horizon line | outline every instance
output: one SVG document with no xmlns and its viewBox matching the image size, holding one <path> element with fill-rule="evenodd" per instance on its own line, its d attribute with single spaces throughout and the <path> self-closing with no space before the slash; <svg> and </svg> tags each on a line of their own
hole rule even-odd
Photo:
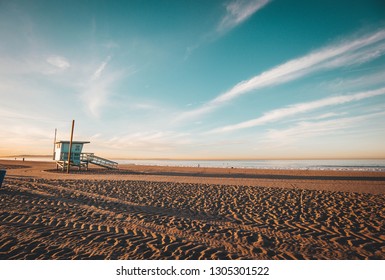
<svg viewBox="0 0 385 280">
<path fill-rule="evenodd" d="M 265 157 L 257 158 L 246 158 L 242 157 L 238 158 L 187 158 L 189 157 L 181 158 L 166 158 L 162 157 L 156 158 L 157 157 L 137 158 L 123 157 L 103 156 L 108 157 L 115 160 L 173 160 L 196 161 L 235 161 L 258 160 L 385 160 L 385 154 L 384 156 L 374 157 L 281 157 L 283 158 L 277 157 L 273 157 L 269 158 Z M 52 155 L 7 155 L 9 156 L 0 155 L 0 159 L 3 158 L 18 158 L 22 157 L 29 158 L 33 157 L 52 158 Z"/>
</svg>

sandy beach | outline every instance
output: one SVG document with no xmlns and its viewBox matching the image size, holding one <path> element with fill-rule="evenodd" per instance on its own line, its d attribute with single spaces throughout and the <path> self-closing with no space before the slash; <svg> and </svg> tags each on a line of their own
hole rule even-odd
<svg viewBox="0 0 385 280">
<path fill-rule="evenodd" d="M 7 173 L 0 191 L 0 259 L 207 259 L 385 259 L 385 174 L 381 172 L 359 172 L 292 170 L 255 170 L 251 169 L 162 167 L 131 165 L 119 166 L 119 171 L 96 168 L 80 172 L 75 170 L 70 174 L 57 172 L 53 162 L 43 162 L 0 160 L 0 169 L 6 169 Z"/>
</svg>

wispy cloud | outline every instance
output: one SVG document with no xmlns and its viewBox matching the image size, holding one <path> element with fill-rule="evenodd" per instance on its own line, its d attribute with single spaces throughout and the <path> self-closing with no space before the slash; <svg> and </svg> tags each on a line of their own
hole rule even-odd
<svg viewBox="0 0 385 280">
<path fill-rule="evenodd" d="M 375 72 L 369 74 L 363 75 L 359 75 L 358 77 L 350 78 L 343 78 L 339 77 L 330 81 L 323 82 L 320 86 L 323 90 L 330 91 L 340 91 L 342 90 L 347 91 L 360 89 L 364 89 L 370 87 L 379 87 L 385 84 L 385 71 L 383 70 L 384 66 L 382 64 L 380 67 L 374 66 L 361 69 L 361 71 L 371 71 L 375 70 Z M 347 71 L 350 72 L 352 71 Z"/>
<path fill-rule="evenodd" d="M 147 102 L 139 102 L 135 100 L 130 100 L 129 104 L 127 99 L 118 98 L 119 94 L 114 91 L 116 87 L 120 82 L 124 82 L 124 79 L 138 72 L 138 69 L 133 65 L 126 67 L 117 69 L 111 64 L 112 56 L 107 56 L 97 67 L 93 66 L 92 70 L 88 71 L 88 75 L 85 79 L 85 82 L 81 83 L 77 90 L 81 92 L 81 98 L 85 106 L 87 112 L 94 118 L 100 118 L 103 109 L 107 107 L 118 109 L 124 107 L 130 110 L 148 110 L 157 108 L 154 104 Z M 126 97 L 130 95 L 127 93 Z"/>
<path fill-rule="evenodd" d="M 369 114 L 352 117 L 340 118 L 328 120 L 320 121 L 315 121 L 311 122 L 305 121 L 297 123 L 295 126 L 285 129 L 280 130 L 272 129 L 267 132 L 266 137 L 263 141 L 274 142 L 284 142 L 288 144 L 299 140 L 303 140 L 310 137 L 323 136 L 332 133 L 340 132 L 346 134 L 346 129 L 364 125 L 367 126 L 367 121 L 371 119 L 378 118 L 382 118 L 385 116 L 385 112 L 378 112 Z"/>
<path fill-rule="evenodd" d="M 120 72 L 104 73 L 103 77 L 100 73 L 104 70 L 99 71 L 103 65 L 103 63 L 95 72 L 92 76 L 90 80 L 83 89 L 82 99 L 86 106 L 91 116 L 98 118 L 100 116 L 102 108 L 109 104 L 109 98 L 112 94 L 112 88 L 117 81 L 124 75 Z"/>
<path fill-rule="evenodd" d="M 262 116 L 258 118 L 236 124 L 232 125 L 226 126 L 212 130 L 210 133 L 214 133 L 225 132 L 248 128 L 280 120 L 298 114 L 307 112 L 329 106 L 338 105 L 350 102 L 357 101 L 364 99 L 373 97 L 385 94 L 385 87 L 379 89 L 347 95 L 338 96 L 321 99 L 315 101 L 304 103 L 300 103 L 289 106 L 271 111 L 266 113 Z"/>
<path fill-rule="evenodd" d="M 315 72 L 324 70 L 333 69 L 355 65 L 370 61 L 385 54 L 385 30 L 382 29 L 378 31 L 352 40 L 346 40 L 341 43 L 333 44 L 304 56 L 289 61 L 242 82 L 238 83 L 234 87 L 194 110 L 188 111 L 181 115 L 181 119 L 196 117 L 209 112 L 229 101 L 255 90 L 277 85 L 298 79 Z"/>
<path fill-rule="evenodd" d="M 256 12 L 272 1 L 268 0 L 234 0 L 236 1 L 229 2 L 226 6 L 226 14 L 221 20 L 217 28 L 217 32 L 222 32 L 227 31 L 235 27 L 245 21 L 249 18 Z"/>
<path fill-rule="evenodd" d="M 109 41 L 101 45 L 104 47 L 108 49 L 115 49 L 120 47 L 120 46 L 117 42 L 111 41 Z"/>
<path fill-rule="evenodd" d="M 111 58 L 111 56 L 108 56 L 105 61 L 104 60 L 101 64 L 96 70 L 92 76 L 92 80 L 95 80 L 99 78 L 106 66 L 109 62 Z"/>
<path fill-rule="evenodd" d="M 119 72 L 106 72 L 106 68 L 111 59 L 111 56 L 108 56 L 95 70 L 91 76 L 89 80 L 84 86 L 82 90 L 83 92 L 81 97 L 86 106 L 87 110 L 90 112 L 93 117 L 99 117 L 102 107 L 108 104 L 108 98 L 111 94 L 111 88 L 114 84 L 123 74 Z"/>
<path fill-rule="evenodd" d="M 316 120 L 327 119 L 340 116 L 345 115 L 348 113 L 346 112 L 337 113 L 333 112 L 328 112 L 330 113 L 326 113 L 312 117 L 308 117 L 299 119 L 300 120 Z"/>
<path fill-rule="evenodd" d="M 186 48 L 186 51 L 184 59 L 188 59 L 192 53 L 202 45 L 206 43 L 211 42 L 216 40 L 228 32 L 244 22 L 254 14 L 273 0 L 233 0 L 224 5 L 226 12 L 220 20 L 215 29 L 212 30 L 204 35 L 200 41 Z"/>
<path fill-rule="evenodd" d="M 67 59 L 61 56 L 49 56 L 46 61 L 50 64 L 60 69 L 64 70 L 70 67 L 70 64 Z"/>
<path fill-rule="evenodd" d="M 191 143 L 190 137 L 186 137 L 190 134 L 172 131 L 155 131 L 147 131 L 135 132 L 127 134 L 114 137 L 106 141 L 107 146 L 111 147 L 115 147 L 119 149 L 125 148 L 126 149 L 138 149 L 144 151 L 163 151 L 172 150 L 180 146 L 186 145 Z"/>
<path fill-rule="evenodd" d="M 221 103 L 235 98 L 256 89 L 279 84 L 293 80 L 302 77 L 318 70 L 337 68 L 366 62 L 384 54 L 385 50 L 385 30 L 381 30 L 375 33 L 365 36 L 352 41 L 347 41 L 337 45 L 332 45 L 299 58 L 287 62 L 250 79 L 239 83 L 231 89 L 213 100 L 213 103 Z"/>
<path fill-rule="evenodd" d="M 6 76 L 14 77 L 14 75 L 41 75 L 63 74 L 64 70 L 68 70 L 71 66 L 71 64 L 68 59 L 62 56 L 57 56 L 55 55 L 46 57 L 46 56 L 39 54 L 29 54 L 18 57 L 11 57 L 4 54 L 0 53 L 0 73 Z"/>
</svg>

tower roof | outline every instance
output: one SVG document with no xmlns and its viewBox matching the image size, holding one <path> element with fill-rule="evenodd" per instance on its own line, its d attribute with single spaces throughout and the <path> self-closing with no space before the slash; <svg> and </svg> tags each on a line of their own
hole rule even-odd
<svg viewBox="0 0 385 280">
<path fill-rule="evenodd" d="M 90 141 L 72 141 L 73 144 L 85 144 L 90 143 Z M 56 141 L 55 144 L 62 143 L 70 143 L 70 141 Z"/>
</svg>

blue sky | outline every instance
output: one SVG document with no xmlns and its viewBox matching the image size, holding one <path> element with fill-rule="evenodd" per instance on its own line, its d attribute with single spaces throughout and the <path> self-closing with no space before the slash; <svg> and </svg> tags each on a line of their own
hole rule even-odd
<svg viewBox="0 0 385 280">
<path fill-rule="evenodd" d="M 344 1 L 267 0 L 191 1 L 186 0 L 164 1 L 3 1 L 0 7 L 0 156 L 23 154 L 51 154 L 55 127 L 61 140 L 69 139 L 71 120 L 76 119 L 75 139 L 91 141 L 86 147 L 86 151 L 113 158 L 239 159 L 278 158 L 385 158 L 385 4 L 380 0 Z"/>
</svg>

